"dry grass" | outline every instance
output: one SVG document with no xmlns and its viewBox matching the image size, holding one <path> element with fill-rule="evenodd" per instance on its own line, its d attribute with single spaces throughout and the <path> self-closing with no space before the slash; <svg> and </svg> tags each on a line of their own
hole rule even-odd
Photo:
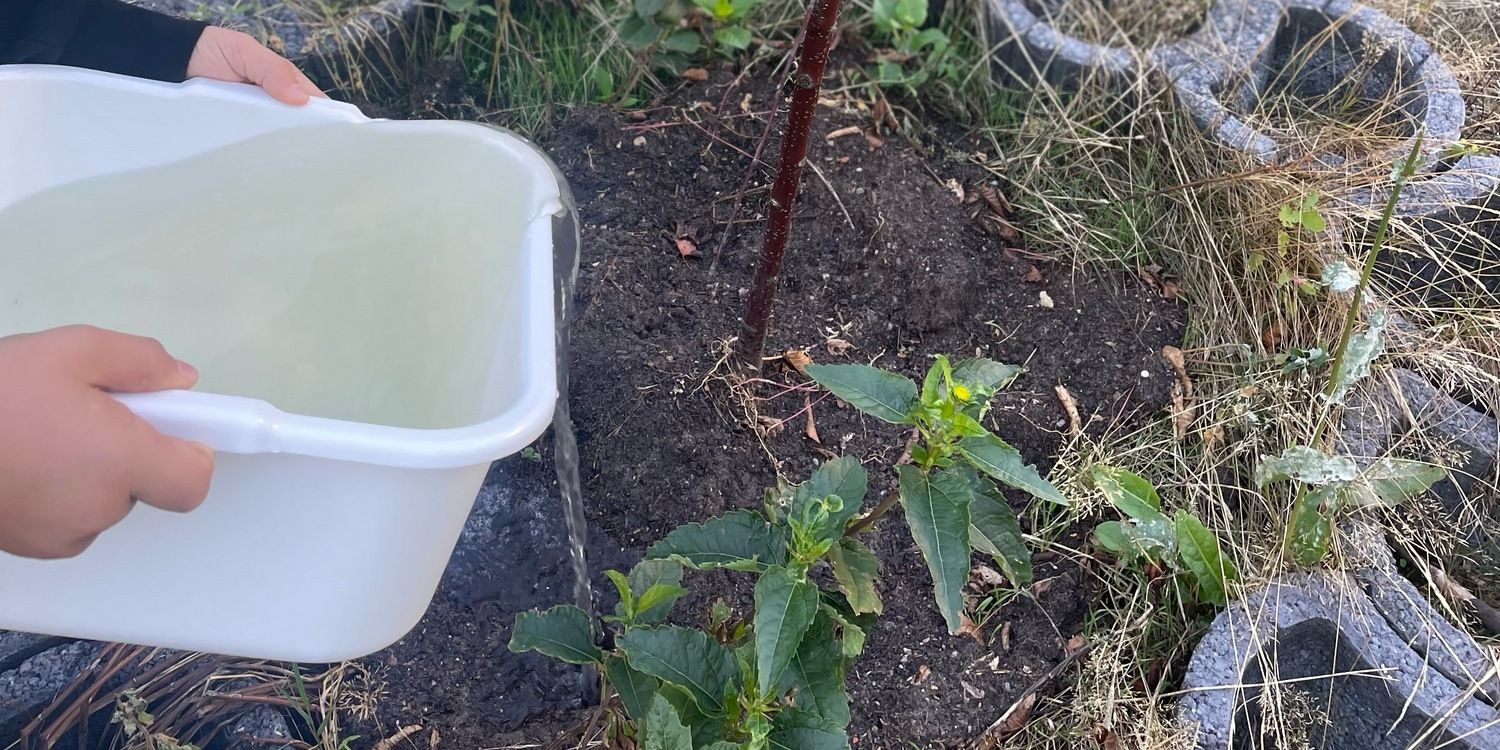
<svg viewBox="0 0 1500 750">
<path fill-rule="evenodd" d="M 1320 205 L 1333 231 L 1294 236 L 1285 258 L 1277 251 L 1278 209 L 1312 190 L 1326 191 L 1329 175 L 1306 162 L 1264 168 L 1206 141 L 1160 88 L 1145 80 L 1124 95 L 1088 84 L 1076 95 L 1042 88 L 1011 98 L 1022 110 L 988 122 L 997 158 L 988 165 L 1023 215 L 1030 245 L 1078 266 L 1159 264 L 1177 276 L 1191 319 L 1184 347 L 1198 398 L 1194 421 L 1183 439 L 1164 421 L 1103 442 L 1079 440 L 1063 451 L 1053 475 L 1079 503 L 1074 518 L 1104 518 L 1103 501 L 1080 479 L 1089 465 L 1106 463 L 1137 471 L 1160 487 L 1167 507 L 1191 509 L 1223 539 L 1250 587 L 1289 570 L 1279 551 L 1291 495 L 1285 488 L 1255 489 L 1249 479 L 1258 456 L 1310 440 L 1318 422 L 1338 414 L 1314 394 L 1324 373 L 1284 374 L 1276 356 L 1296 347 L 1333 348 L 1347 300 L 1323 291 L 1308 295 L 1291 288 L 1299 277 L 1315 278 L 1330 259 L 1363 260 L 1376 207 L 1324 197 Z M 1096 571 L 1099 595 L 1088 628 L 1096 649 L 1070 686 L 1043 704 L 1014 747 L 1087 748 L 1103 727 L 1128 748 L 1184 748 L 1191 730 L 1177 725 L 1171 705 L 1187 659 L 1211 614 L 1188 611 L 1172 590 L 1148 584 L 1139 573 L 1098 564 L 1080 555 L 1080 562 Z M 1390 340 L 1386 365 L 1398 363 L 1486 403 L 1493 413 L 1500 405 L 1500 314 L 1495 297 L 1472 283 L 1454 298 L 1434 298 L 1377 284 L 1373 297 L 1413 324 L 1411 330 Z M 1493 102 L 1500 94 L 1500 8 L 1484 0 L 1376 3 L 1431 39 L 1467 87 L 1471 123 L 1465 134 L 1483 152 L 1497 133 Z M 1370 162 L 1345 183 L 1379 185 L 1388 180 L 1391 164 L 1376 162 L 1410 135 L 1388 124 L 1394 100 L 1353 109 L 1277 97 L 1244 114 L 1272 130 L 1296 152 L 1366 157 Z M 1458 522 L 1424 502 L 1398 513 L 1371 516 L 1422 557 L 1445 561 L 1451 572 L 1484 591 L 1494 592 L 1494 558 L 1464 547 L 1457 531 L 1492 522 L 1492 490 L 1470 499 Z M 1273 682 L 1266 692 L 1268 731 L 1295 748 L 1324 720 L 1298 693 Z M 1462 276 L 1461 257 L 1420 225 L 1397 221 L 1391 249 Z M 1130 38 L 1151 40 L 1176 33 L 1175 20 L 1193 12 L 1196 2 L 1154 2 L 1165 20 L 1162 27 L 1130 30 Z M 1069 2 L 1077 29 L 1115 29 L 1120 20 L 1108 13 L 1079 18 L 1092 5 Z M 1419 445 L 1413 434 L 1391 448 L 1402 455 L 1453 455 L 1446 446 Z M 1500 249 L 1479 236 L 1464 236 L 1469 252 L 1500 255 Z M 1246 269 L 1255 253 L 1268 258 L 1258 270 Z M 985 39 L 984 29 L 970 27 L 972 38 Z M 1351 564 L 1336 555 L 1329 567 Z M 1064 518 L 1039 533 L 1068 525 Z"/>
</svg>

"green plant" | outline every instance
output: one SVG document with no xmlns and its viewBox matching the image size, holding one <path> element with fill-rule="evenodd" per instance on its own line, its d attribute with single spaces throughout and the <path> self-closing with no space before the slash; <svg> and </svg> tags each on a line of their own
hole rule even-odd
<svg viewBox="0 0 1500 750">
<path fill-rule="evenodd" d="M 656 68 L 668 70 L 676 74 L 689 67 L 691 60 L 702 48 L 702 38 L 697 30 L 682 28 L 681 24 L 691 6 L 688 0 L 634 0 L 629 5 L 631 12 L 619 25 L 617 31 L 622 42 L 637 53 L 640 63 Z"/>
<path fill-rule="evenodd" d="M 928 13 L 928 0 L 874 0 L 872 7 L 874 26 L 881 41 L 890 45 L 889 49 L 879 51 L 871 73 L 872 79 L 879 84 L 904 86 L 913 93 L 935 75 L 951 81 L 958 76 L 958 68 L 951 53 L 952 43 L 946 32 L 936 27 L 922 29 Z"/>
<path fill-rule="evenodd" d="M 586 612 L 568 605 L 518 614 L 509 646 L 513 651 L 536 651 L 571 663 L 596 665 L 619 701 L 610 710 L 605 733 L 616 741 L 628 739 L 645 750 L 847 750 L 850 713 L 844 677 L 849 662 L 858 657 L 883 605 L 877 589 L 878 559 L 857 537 L 899 500 L 932 572 L 939 606 L 952 633 L 960 632 L 972 548 L 992 554 L 1014 582 L 1030 580 L 1030 559 L 1013 512 L 984 473 L 1056 503 L 1066 500 L 1010 447 L 979 425 L 995 392 L 1014 378 L 1019 369 L 980 358 L 953 365 L 939 356 L 921 388 L 902 376 L 861 365 L 809 366 L 809 375 L 833 392 L 876 418 L 912 426 L 923 440 L 911 451 L 916 465 L 897 466 L 901 489 L 856 520 L 868 492 L 869 475 L 856 458 L 828 460 L 802 485 L 780 484 L 766 493 L 760 510 L 737 510 L 705 522 L 682 525 L 647 550 L 646 559 L 627 573 L 607 572 L 621 599 L 613 614 L 603 619 L 620 630 L 612 649 L 604 650 Z M 663 624 L 686 591 L 682 586 L 683 569 L 740 571 L 756 576 L 753 613 L 738 619 L 723 601 L 715 602 L 704 630 Z M 831 577 L 812 575 L 826 566 Z"/>
<path fill-rule="evenodd" d="M 470 31 L 493 33 L 485 28 L 484 24 L 477 23 L 481 17 L 487 17 L 492 20 L 498 17 L 496 9 L 493 5 L 482 3 L 477 0 L 443 0 L 443 8 L 453 17 L 447 29 L 446 44 L 446 54 L 459 59 L 463 53 L 463 40 Z"/>
<path fill-rule="evenodd" d="M 1308 191 L 1296 200 L 1282 205 L 1279 210 L 1276 254 L 1278 267 L 1275 282 L 1282 296 L 1282 306 L 1295 314 L 1300 297 L 1313 297 L 1322 286 L 1318 280 L 1306 277 L 1298 266 L 1305 253 L 1293 253 L 1309 242 L 1307 235 L 1323 232 L 1327 227 L 1327 222 L 1318 206 L 1321 197 L 1317 191 Z M 1246 264 L 1247 273 L 1262 268 L 1268 259 L 1264 251 L 1256 249 L 1249 254 Z"/>
<path fill-rule="evenodd" d="M 1309 445 L 1290 445 L 1278 457 L 1261 456 L 1254 474 L 1258 487 L 1289 481 L 1296 485 L 1283 540 L 1284 554 L 1297 565 L 1310 566 L 1322 561 L 1330 550 L 1336 514 L 1348 507 L 1392 507 L 1408 497 L 1421 493 L 1446 475 L 1445 467 L 1393 457 L 1383 457 L 1361 470 L 1353 457 L 1334 455 L 1320 447 L 1334 410 L 1343 403 L 1352 385 L 1369 374 L 1372 365 L 1384 350 L 1385 312 L 1378 310 L 1371 312 L 1366 330 L 1354 333 L 1374 266 L 1386 241 L 1400 195 L 1420 162 L 1423 134 L 1419 133 L 1408 155 L 1393 166 L 1391 190 L 1358 276 L 1341 260 L 1326 267 L 1323 275 L 1332 290 L 1352 293 L 1323 393 L 1324 407 Z M 1304 200 L 1297 222 L 1305 228 L 1309 202 Z M 1287 223 L 1289 211 L 1283 208 L 1283 224 Z M 1313 223 L 1323 223 L 1320 214 Z"/>
<path fill-rule="evenodd" d="M 912 465 L 897 466 L 899 489 L 849 529 L 855 533 L 869 526 L 899 501 L 933 578 L 937 603 L 952 634 L 962 628 L 963 588 L 968 577 L 971 550 L 976 548 L 992 556 L 1012 583 L 1023 584 L 1031 579 L 1030 561 L 1015 516 L 997 488 L 996 481 L 1056 504 L 1067 504 L 1066 498 L 1022 459 L 1018 451 L 981 425 L 996 392 L 1013 381 L 1021 368 L 984 359 L 968 359 L 953 366 L 946 357 L 938 356 L 919 387 L 905 376 L 865 365 L 807 365 L 808 375 L 843 400 L 871 416 L 890 423 L 911 426 L 917 438 L 911 450 Z"/>
<path fill-rule="evenodd" d="M 746 25 L 747 18 L 752 11 L 765 0 L 693 0 L 694 4 L 711 19 L 713 26 L 712 37 L 714 50 L 720 54 L 729 57 L 748 48 L 753 38 L 752 32 Z"/>
<path fill-rule="evenodd" d="M 128 690 L 121 693 L 116 699 L 111 722 L 120 726 L 127 750 L 199 750 L 195 744 L 183 743 L 168 735 L 154 730 L 155 718 L 150 712 L 146 702 L 136 690 Z"/>
<path fill-rule="evenodd" d="M 1139 475 L 1114 467 L 1099 465 L 1091 469 L 1092 480 L 1114 507 L 1126 516 L 1125 521 L 1110 521 L 1099 524 L 1093 533 L 1100 546 L 1128 564 L 1144 561 L 1189 576 L 1199 600 L 1221 607 L 1227 604 L 1228 585 L 1240 579 L 1237 567 L 1223 553 L 1217 537 L 1194 515 L 1183 510 L 1170 517 L 1162 512 L 1160 498 L 1156 488 Z"/>
</svg>

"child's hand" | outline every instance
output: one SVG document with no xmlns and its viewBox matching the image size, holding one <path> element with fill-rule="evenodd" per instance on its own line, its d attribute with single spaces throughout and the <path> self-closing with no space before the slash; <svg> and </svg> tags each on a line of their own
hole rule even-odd
<svg viewBox="0 0 1500 750">
<path fill-rule="evenodd" d="M 223 81 L 256 84 L 276 99 L 285 103 L 298 106 L 306 104 L 312 96 L 327 98 L 324 93 L 292 63 L 264 46 L 247 34 L 218 27 L 209 26 L 204 30 L 190 58 L 186 73 L 189 78 L 200 77 Z"/>
<path fill-rule="evenodd" d="M 80 554 L 102 532 L 122 520 L 137 500 L 168 511 L 186 512 L 197 507 L 207 495 L 213 470 L 213 454 L 207 447 L 160 434 L 107 394 L 189 388 L 198 380 L 196 370 L 172 358 L 157 341 L 77 325 L 38 333 L 0 338 L 0 550 L 29 557 L 56 558 Z"/>
</svg>

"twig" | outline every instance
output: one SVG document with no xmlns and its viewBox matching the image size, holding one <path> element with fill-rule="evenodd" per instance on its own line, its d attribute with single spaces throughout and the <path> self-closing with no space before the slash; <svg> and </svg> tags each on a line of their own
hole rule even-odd
<svg viewBox="0 0 1500 750">
<path fill-rule="evenodd" d="M 400 743 L 408 739 L 409 737 L 422 729 L 422 725 L 412 724 L 398 729 L 396 733 L 378 742 L 374 745 L 373 750 L 393 750 Z"/>
<path fill-rule="evenodd" d="M 1067 655 L 1055 666 L 1030 685 L 996 721 L 967 746 L 969 750 L 994 750 L 1004 738 L 1000 736 L 1012 714 L 1028 701 L 1035 704 L 1035 696 L 1074 664 L 1089 653 L 1094 643 L 1089 642 Z"/>
<path fill-rule="evenodd" d="M 1076 436 L 1082 432 L 1082 421 L 1074 398 L 1066 387 L 1060 384 L 1054 387 L 1055 392 L 1065 411 L 1069 425 L 1069 434 Z"/>
<path fill-rule="evenodd" d="M 837 191 L 816 163 L 808 162 L 813 171 L 828 190 L 841 210 L 851 230 L 856 228 L 851 216 Z"/>
<path fill-rule="evenodd" d="M 899 487 L 886 495 L 876 507 L 848 527 L 845 533 L 845 537 L 851 537 L 867 528 L 886 513 L 900 500 Z M 910 463 L 912 451 L 920 435 L 920 431 L 914 427 L 909 435 L 903 450 L 894 465 L 898 466 Z"/>
</svg>

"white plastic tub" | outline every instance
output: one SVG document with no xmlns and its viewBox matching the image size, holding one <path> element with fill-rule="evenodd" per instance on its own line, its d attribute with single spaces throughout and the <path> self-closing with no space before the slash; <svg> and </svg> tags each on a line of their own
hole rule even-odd
<svg viewBox="0 0 1500 750">
<path fill-rule="evenodd" d="M 274 659 L 322 662 L 362 656 L 395 642 L 417 622 L 430 601 L 490 462 L 518 451 L 544 432 L 556 404 L 552 219 L 563 210 L 564 189 L 545 158 L 518 137 L 471 123 L 370 121 L 349 105 L 320 101 L 301 109 L 280 105 L 250 87 L 204 82 L 171 85 L 55 67 L 0 67 L 0 336 L 80 322 L 154 337 L 202 372 L 197 390 L 121 397 L 129 407 L 166 433 L 204 442 L 219 452 L 211 493 L 199 511 L 179 516 L 140 506 L 77 559 L 43 562 L 0 554 L 0 628 Z"/>
</svg>

